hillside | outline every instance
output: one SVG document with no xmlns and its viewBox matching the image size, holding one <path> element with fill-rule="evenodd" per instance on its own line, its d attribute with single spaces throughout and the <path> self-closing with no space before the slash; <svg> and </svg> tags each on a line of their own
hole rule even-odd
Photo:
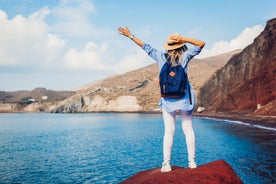
<svg viewBox="0 0 276 184">
<path fill-rule="evenodd" d="M 73 91 L 60 91 L 48 90 L 44 88 L 36 88 L 30 91 L 26 90 L 8 92 L 2 91 L 0 91 L 0 112 L 35 112 L 48 111 L 48 109 L 54 106 L 57 102 L 65 99 L 75 94 L 77 94 Z"/>
<path fill-rule="evenodd" d="M 256 38 L 252 44 L 248 46 L 240 53 L 232 57 L 224 67 L 215 73 L 209 81 L 202 87 L 198 96 L 198 101 L 199 105 L 205 107 L 206 113 L 215 112 L 223 112 L 245 114 L 268 115 L 276 115 L 276 46 L 276 18 L 267 22 L 267 24 L 263 32 Z"/>
<path fill-rule="evenodd" d="M 44 100 L 53 101 L 55 101 L 62 100 L 71 96 L 75 94 L 75 92 L 71 91 L 60 91 L 48 90 L 44 88 L 36 88 L 30 91 L 26 90 L 22 91 L 16 91 L 10 92 L 0 91 L 0 102 L 5 103 L 18 103 L 22 101 L 22 99 L 30 98 L 34 99 L 36 101 L 42 101 L 44 97 Z"/>
<path fill-rule="evenodd" d="M 109 77 L 105 79 L 88 84 L 75 89 L 77 94 L 66 100 L 61 102 L 52 112 L 80 112 L 115 111 L 145 111 L 150 112 L 161 111 L 157 105 L 160 99 L 158 79 L 158 68 L 157 64 L 151 64 L 151 65 L 123 74 Z M 202 85 L 214 74 L 214 72 L 226 64 L 230 57 L 231 57 L 241 51 L 234 51 L 216 57 L 212 57 L 204 59 L 193 59 L 189 65 L 188 72 L 191 83 L 196 92 L 197 92 Z"/>
</svg>

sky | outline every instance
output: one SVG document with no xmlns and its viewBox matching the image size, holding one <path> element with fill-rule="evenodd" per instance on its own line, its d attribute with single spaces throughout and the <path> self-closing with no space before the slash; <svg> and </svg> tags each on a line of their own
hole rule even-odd
<svg viewBox="0 0 276 184">
<path fill-rule="evenodd" d="M 92 82 L 146 66 L 155 62 L 144 53 L 144 51 L 129 39 L 118 34 L 117 28 L 127 26 L 135 36 L 159 50 L 163 50 L 163 45 L 169 35 L 175 33 L 188 37 L 202 40 L 207 43 L 197 59 L 217 55 L 238 49 L 242 49 L 253 42 L 254 38 L 262 32 L 268 20 L 276 17 L 276 0 L 206 0 L 202 1 L 180 0 L 168 0 L 164 1 L 150 0 L 53 0 L 38 1 L 34 0 L 0 0 L 0 91 L 31 90 L 38 87 L 54 90 L 71 90 Z"/>
</svg>

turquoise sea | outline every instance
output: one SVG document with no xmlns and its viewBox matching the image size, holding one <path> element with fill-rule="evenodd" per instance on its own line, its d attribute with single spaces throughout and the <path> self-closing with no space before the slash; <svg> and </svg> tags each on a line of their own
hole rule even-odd
<svg viewBox="0 0 276 184">
<path fill-rule="evenodd" d="M 143 170 L 156 168 L 161 166 L 162 158 L 163 121 L 161 114 L 96 113 L 76 114 L 18 113 L 2 113 L 0 117 L 0 183 L 22 183 L 26 184 L 39 183 L 118 183 Z M 246 184 L 276 183 L 276 128 L 257 127 L 241 122 L 194 117 L 193 121 L 196 138 L 196 159 L 199 166 L 220 159 L 227 161 Z M 181 128 L 180 118 L 178 118 L 172 156 L 172 165 L 187 167 L 187 155 L 184 135 Z"/>
</svg>

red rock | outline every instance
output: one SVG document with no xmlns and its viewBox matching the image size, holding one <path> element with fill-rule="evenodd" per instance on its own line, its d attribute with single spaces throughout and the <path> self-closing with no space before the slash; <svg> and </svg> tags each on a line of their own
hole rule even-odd
<svg viewBox="0 0 276 184">
<path fill-rule="evenodd" d="M 276 64 L 275 66 L 276 58 L 276 18 L 275 18 L 268 21 L 264 30 L 260 35 L 255 38 L 253 43 L 248 46 L 241 52 L 233 56 L 223 68 L 219 70 L 201 87 L 198 97 L 198 105 L 206 108 L 206 111 L 213 112 L 231 112 L 236 113 L 264 115 L 276 115 L 275 105 L 276 101 Z"/>
<path fill-rule="evenodd" d="M 126 180 L 120 183 L 123 184 L 166 184 L 170 183 L 181 184 L 242 184 L 242 181 L 235 172 L 229 164 L 223 160 L 219 160 L 203 165 L 199 166 L 195 169 L 184 168 L 176 166 L 173 166 L 171 172 L 163 173 L 160 172 L 160 168 L 157 168 L 150 170 L 143 171 L 138 173 Z"/>
</svg>

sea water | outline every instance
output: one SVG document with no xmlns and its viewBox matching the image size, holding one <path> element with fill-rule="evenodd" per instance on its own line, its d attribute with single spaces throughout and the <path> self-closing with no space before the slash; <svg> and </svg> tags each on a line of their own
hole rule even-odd
<svg viewBox="0 0 276 184">
<path fill-rule="evenodd" d="M 164 126 L 161 114 L 139 114 L 93 113 L 79 114 L 15 113 L 2 113 L 0 117 L 0 183 L 24 183 L 28 184 L 35 183 L 118 183 L 143 170 L 160 167 L 162 162 L 162 145 Z M 222 159 L 229 163 L 244 183 L 276 183 L 275 173 L 276 159 L 276 129 L 267 127 L 255 127 L 242 122 L 229 121 L 206 118 L 193 117 L 193 122 L 196 138 L 196 159 L 198 166 L 217 160 Z M 176 123 L 176 130 L 172 154 L 172 165 L 187 167 L 187 153 L 184 135 L 181 128 L 180 118 L 178 117 Z"/>
</svg>

